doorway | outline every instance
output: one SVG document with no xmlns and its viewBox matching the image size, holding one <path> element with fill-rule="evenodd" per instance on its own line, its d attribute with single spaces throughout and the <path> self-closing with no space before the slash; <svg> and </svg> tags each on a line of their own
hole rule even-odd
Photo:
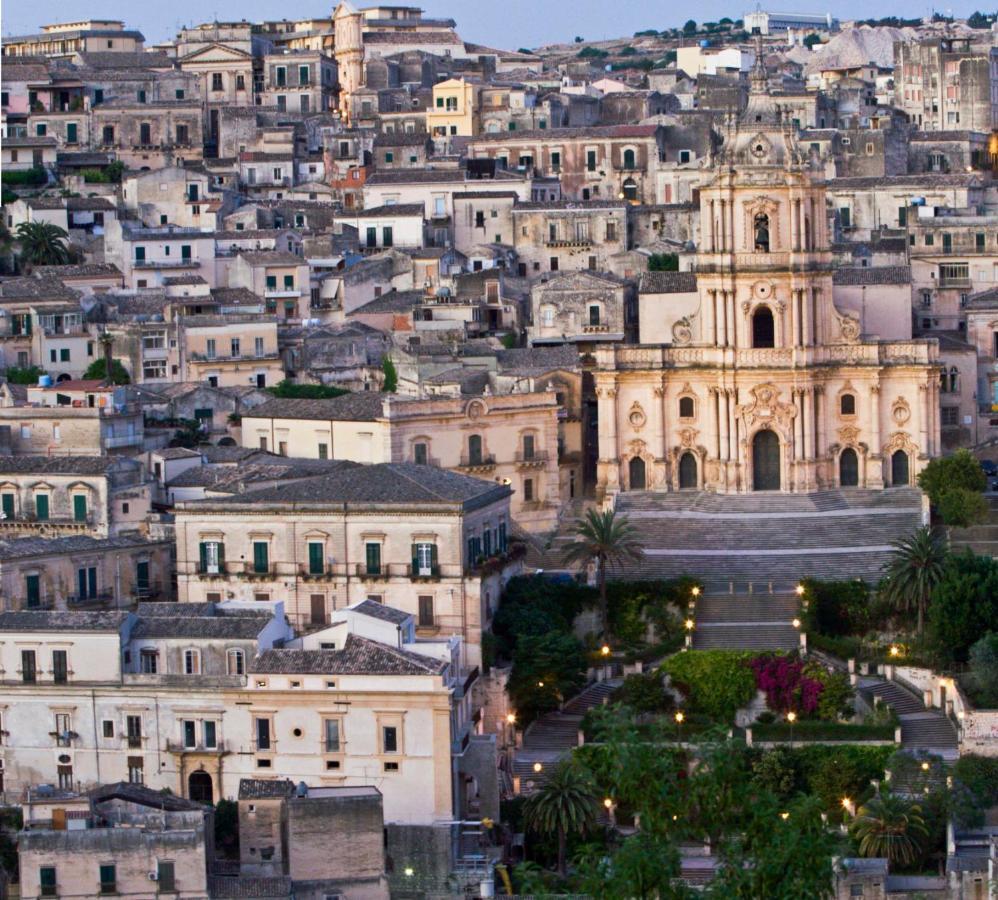
<svg viewBox="0 0 998 900">
<path fill-rule="evenodd" d="M 639 457 L 633 457 L 629 462 L 628 470 L 629 480 L 629 486 L 630 490 L 646 490 L 646 468 L 644 460 Z"/>
<path fill-rule="evenodd" d="M 697 461 L 694 455 L 690 452 L 685 452 L 681 457 L 679 463 L 679 486 L 680 490 L 692 490 L 698 488 L 698 480 Z"/>
<path fill-rule="evenodd" d="M 902 450 L 896 450 L 891 457 L 891 482 L 892 486 L 906 486 L 910 484 L 909 463 L 909 459 L 907 453 Z"/>
<path fill-rule="evenodd" d="M 203 771 L 195 771 L 189 776 L 188 783 L 188 798 L 192 801 L 209 805 L 213 805 L 213 791 L 212 780 L 209 774 Z"/>
<path fill-rule="evenodd" d="M 846 448 L 840 453 L 839 465 L 840 487 L 851 487 L 858 486 L 858 458 L 856 452 L 851 448 Z"/>
<path fill-rule="evenodd" d="M 754 438 L 752 447 L 753 469 L 753 489 L 757 491 L 769 491 L 780 490 L 781 485 L 780 468 L 780 450 L 779 439 L 773 431 L 764 430 L 757 433 Z"/>
</svg>

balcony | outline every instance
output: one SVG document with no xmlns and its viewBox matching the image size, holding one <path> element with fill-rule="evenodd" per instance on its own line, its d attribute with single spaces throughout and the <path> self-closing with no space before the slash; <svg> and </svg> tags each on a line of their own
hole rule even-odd
<svg viewBox="0 0 998 900">
<path fill-rule="evenodd" d="M 113 449 L 141 445 L 143 441 L 143 436 L 139 433 L 126 435 L 105 435 L 102 439 L 102 445 L 107 449 Z"/>
<path fill-rule="evenodd" d="M 972 280 L 968 277 L 944 276 L 940 275 L 938 285 L 940 289 L 947 288 L 956 288 L 969 289 L 972 285 Z"/>
<path fill-rule="evenodd" d="M 206 746 L 200 741 L 192 745 L 188 745 L 183 742 L 168 739 L 166 743 L 167 752 L 178 754 L 188 754 L 193 753 L 222 755 L 230 752 L 225 741 L 219 741 L 213 746 Z"/>
<path fill-rule="evenodd" d="M 200 265 L 199 260 L 193 258 L 177 259 L 144 260 L 134 259 L 132 262 L 133 269 L 147 270 L 156 269 L 175 269 L 196 268 Z"/>
<path fill-rule="evenodd" d="M 114 595 L 112 590 L 104 590 L 91 594 L 81 595 L 79 594 L 67 595 L 66 600 L 68 606 L 72 607 L 95 606 L 111 604 L 114 600 Z"/>
<path fill-rule="evenodd" d="M 590 324 L 582 326 L 582 334 L 604 334 L 610 332 L 610 326 L 607 324 Z"/>
<path fill-rule="evenodd" d="M 591 247 L 593 243 L 592 239 L 588 237 L 577 237 L 573 239 L 550 239 L 546 242 L 546 246 L 550 248 L 584 248 Z"/>
<path fill-rule="evenodd" d="M 417 580 L 439 580 L 441 576 L 439 565 L 426 567 L 414 566 L 410 564 L 406 566 L 406 574 L 409 578 Z"/>
<path fill-rule="evenodd" d="M 268 299 L 297 298 L 301 296 L 301 291 L 293 287 L 285 287 L 283 288 L 267 288 L 264 292 L 264 297 Z"/>
<path fill-rule="evenodd" d="M 521 451 L 517 451 L 514 458 L 518 468 L 526 468 L 531 467 L 542 468 L 547 464 L 549 457 L 548 452 L 544 450 L 535 450 L 528 453 Z"/>
<path fill-rule="evenodd" d="M 487 471 L 495 468 L 496 462 L 495 456 L 491 454 L 486 454 L 471 456 L 466 453 L 462 453 L 459 465 L 459 468 L 467 469 L 473 471 Z"/>
<path fill-rule="evenodd" d="M 333 580 L 336 576 L 333 566 L 324 566 L 321 572 L 313 572 L 308 564 L 299 564 L 299 574 L 302 580 L 306 582 L 319 582 Z"/>
</svg>

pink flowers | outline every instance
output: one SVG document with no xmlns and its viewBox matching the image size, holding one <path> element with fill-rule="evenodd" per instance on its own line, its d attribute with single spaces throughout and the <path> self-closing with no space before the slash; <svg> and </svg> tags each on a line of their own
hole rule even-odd
<svg viewBox="0 0 998 900">
<path fill-rule="evenodd" d="M 748 662 L 755 675 L 757 688 L 766 694 L 768 708 L 777 712 L 795 711 L 799 716 L 809 716 L 815 713 L 823 687 L 822 683 L 806 674 L 804 664 L 800 661 L 788 656 L 758 656 Z"/>
</svg>

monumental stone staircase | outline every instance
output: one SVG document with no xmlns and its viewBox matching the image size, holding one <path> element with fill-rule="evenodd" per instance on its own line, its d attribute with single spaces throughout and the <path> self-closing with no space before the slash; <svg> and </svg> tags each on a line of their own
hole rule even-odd
<svg viewBox="0 0 998 900">
<path fill-rule="evenodd" d="M 848 579 L 859 577 L 876 582 L 891 551 L 890 543 L 911 533 L 922 524 L 921 494 L 915 489 L 901 488 L 876 491 L 863 489 L 822 491 L 810 494 L 759 493 L 742 495 L 720 495 L 703 492 L 626 492 L 619 495 L 616 507 L 640 533 L 646 550 L 640 563 L 628 566 L 626 578 L 667 578 L 685 574 L 698 576 L 711 592 L 746 590 L 750 582 L 757 589 L 790 590 L 801 578 Z"/>
<path fill-rule="evenodd" d="M 708 593 L 698 599 L 694 613 L 695 627 L 692 637 L 693 649 L 795 650 L 799 645 L 799 631 L 792 623 L 799 611 L 799 602 L 795 594 L 777 594 L 729 595 Z"/>
<path fill-rule="evenodd" d="M 875 698 L 892 708 L 899 718 L 901 725 L 901 748 L 931 753 L 946 759 L 955 759 L 958 755 L 958 738 L 956 730 L 943 711 L 933 708 L 927 708 L 915 694 L 896 682 L 878 676 L 860 677 L 859 689 L 872 705 Z"/>
<path fill-rule="evenodd" d="M 548 772 L 578 744 L 578 734 L 584 715 L 589 709 L 603 704 L 620 684 L 621 678 L 592 683 L 580 693 L 565 703 L 562 709 L 544 714 L 532 723 L 524 733 L 521 747 L 517 752 L 512 767 L 512 775 L 521 777 L 521 793 L 528 793 L 539 788 L 546 780 Z M 541 772 L 534 771 L 535 763 L 541 763 Z"/>
<path fill-rule="evenodd" d="M 988 497 L 989 510 L 987 518 L 983 523 L 967 528 L 950 528 L 949 533 L 950 545 L 955 552 L 962 552 L 964 548 L 968 548 L 977 554 L 998 557 L 998 498 Z"/>
</svg>

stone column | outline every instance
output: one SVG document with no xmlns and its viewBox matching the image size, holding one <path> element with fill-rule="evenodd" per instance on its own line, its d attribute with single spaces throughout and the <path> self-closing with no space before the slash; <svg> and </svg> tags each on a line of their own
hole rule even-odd
<svg viewBox="0 0 998 900">
<path fill-rule="evenodd" d="M 796 199 L 791 197 L 790 204 L 790 248 L 793 252 L 798 250 L 797 231 L 798 209 L 798 203 Z"/>
<path fill-rule="evenodd" d="M 718 397 L 719 389 L 711 386 L 708 390 L 707 443 L 710 456 L 716 459 L 720 459 L 719 417 L 718 410 Z"/>
<path fill-rule="evenodd" d="M 928 455 L 930 451 L 929 444 L 929 435 L 930 431 L 929 426 L 929 387 L 927 383 L 919 385 L 920 419 L 920 431 L 921 435 L 920 444 L 920 448 L 922 455 Z"/>
<path fill-rule="evenodd" d="M 705 342 L 710 343 L 716 342 L 715 332 L 716 330 L 716 291 L 710 289 L 704 299 L 703 304 L 703 328 L 704 332 L 703 337 Z"/>
<path fill-rule="evenodd" d="M 812 388 L 805 388 L 802 393 L 802 404 L 804 412 L 803 442 L 804 458 L 809 461 L 814 458 L 814 452 L 813 441 L 814 435 L 813 392 Z"/>
<path fill-rule="evenodd" d="M 801 298 L 802 318 L 802 331 L 801 340 L 802 346 L 809 346 L 811 342 L 811 315 L 809 289 L 805 288 L 800 291 Z"/>
<path fill-rule="evenodd" d="M 730 446 L 728 400 L 727 390 L 724 388 L 717 388 L 719 432 L 719 459 L 724 462 L 728 461 L 730 457 Z"/>
<path fill-rule="evenodd" d="M 870 454 L 874 459 L 875 463 L 880 460 L 881 454 L 880 415 L 880 389 L 879 385 L 871 385 L 870 390 L 870 421 L 871 425 L 870 446 Z M 882 479 L 878 478 L 878 482 Z"/>
<path fill-rule="evenodd" d="M 663 377 L 660 384 L 653 388 L 653 394 L 657 401 L 655 414 L 656 426 L 654 433 L 654 445 L 652 451 L 657 471 L 653 483 L 657 487 L 665 487 L 668 483 L 666 444 L 665 437 L 667 433 L 667 386 Z"/>
<path fill-rule="evenodd" d="M 788 314 L 787 318 L 789 325 L 789 336 L 788 347 L 797 347 L 797 322 L 796 289 L 791 288 L 788 306 Z"/>
<path fill-rule="evenodd" d="M 795 461 L 799 461 L 803 457 L 802 453 L 803 441 L 802 435 L 803 425 L 802 391 L 798 388 L 793 388 L 792 393 L 793 401 L 796 411 L 793 422 L 794 430 L 793 432 L 794 436 L 793 457 Z"/>
<path fill-rule="evenodd" d="M 816 444 L 816 458 L 823 458 L 827 450 L 827 437 L 825 433 L 826 417 L 824 398 L 824 386 L 815 386 L 815 393 Z"/>
<path fill-rule="evenodd" d="M 719 248 L 720 252 L 724 252 L 728 249 L 727 245 L 726 212 L 727 201 L 723 198 L 718 201 L 719 209 L 719 220 L 718 224 L 719 230 Z"/>
<path fill-rule="evenodd" d="M 708 204 L 708 219 L 704 244 L 712 252 L 716 250 L 715 239 L 715 202 L 712 198 Z"/>
<path fill-rule="evenodd" d="M 738 343 L 738 335 L 735 300 L 735 293 L 733 289 L 725 292 L 726 301 L 725 305 L 725 309 L 727 340 L 726 346 L 734 348 Z"/>
</svg>

